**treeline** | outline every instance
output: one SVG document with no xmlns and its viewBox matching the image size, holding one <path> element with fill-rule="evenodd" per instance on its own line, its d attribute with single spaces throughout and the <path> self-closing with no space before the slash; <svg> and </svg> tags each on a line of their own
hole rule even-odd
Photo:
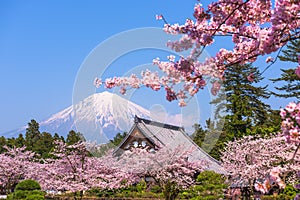
<svg viewBox="0 0 300 200">
<path fill-rule="evenodd" d="M 53 136 L 51 133 L 45 132 L 40 132 L 39 127 L 39 123 L 33 119 L 28 123 L 28 127 L 26 129 L 25 137 L 21 132 L 17 138 L 14 137 L 10 138 L 6 138 L 3 136 L 0 137 L 0 153 L 2 153 L 6 151 L 5 146 L 11 147 L 21 147 L 26 146 L 26 150 L 28 150 L 36 153 L 39 157 L 44 158 L 50 158 L 51 156 L 51 152 L 55 146 L 55 141 L 62 141 L 70 145 L 80 141 L 84 140 L 82 134 L 73 130 L 69 131 L 66 138 L 62 137 L 64 136 L 59 136 L 56 132 Z"/>
<path fill-rule="evenodd" d="M 21 132 L 17 138 L 13 137 L 9 138 L 2 136 L 0 138 L 0 154 L 6 151 L 5 145 L 6 146 L 11 148 L 16 147 L 21 147 L 26 146 L 26 150 L 34 152 L 40 158 L 51 158 L 52 156 L 51 152 L 52 152 L 56 145 L 56 141 L 61 141 L 67 144 L 67 145 L 71 145 L 76 143 L 80 141 L 85 141 L 84 136 L 79 132 L 75 132 L 74 130 L 70 130 L 66 137 L 61 136 L 56 133 L 52 134 L 47 132 L 40 132 L 39 127 L 39 123 L 32 119 L 28 124 L 26 130 L 25 137 Z M 106 144 L 103 144 L 100 148 L 99 152 L 105 152 L 109 149 L 116 147 L 123 139 L 128 133 L 125 132 L 121 133 L 117 133 L 115 137 Z"/>
</svg>

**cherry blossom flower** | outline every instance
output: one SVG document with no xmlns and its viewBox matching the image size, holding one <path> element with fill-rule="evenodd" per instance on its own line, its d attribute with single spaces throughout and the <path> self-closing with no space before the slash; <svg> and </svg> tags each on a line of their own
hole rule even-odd
<svg viewBox="0 0 300 200">
<path fill-rule="evenodd" d="M 174 85 L 179 85 L 176 89 L 166 90 L 166 97 L 168 101 L 181 100 L 176 96 L 179 90 L 184 90 L 188 99 L 190 94 L 193 95 L 203 89 L 205 84 L 199 85 L 197 83 L 204 81 L 204 76 L 208 76 L 211 78 L 217 78 L 221 81 L 224 77 L 224 72 L 228 66 L 255 62 L 260 57 L 276 52 L 290 41 L 300 38 L 300 32 L 298 30 L 300 26 L 300 21 L 299 17 L 300 9 L 300 5 L 297 1 L 283 0 L 276 0 L 273 6 L 271 0 L 267 0 L 259 1 L 255 0 L 239 1 L 225 0 L 220 0 L 210 3 L 206 8 L 200 3 L 195 5 L 193 15 L 195 19 L 188 19 L 182 24 L 168 24 L 164 19 L 162 15 L 156 15 L 156 19 L 160 20 L 163 19 L 165 23 L 163 30 L 168 34 L 177 35 L 181 35 L 181 39 L 167 42 L 167 46 L 176 52 L 189 51 L 189 55 L 180 58 L 176 63 L 170 56 L 166 62 L 154 58 L 153 63 L 164 74 L 157 79 L 155 87 L 151 87 L 148 81 L 140 81 L 140 86 L 145 84 L 152 89 L 158 90 L 159 86 L 169 88 L 175 88 Z M 216 54 L 200 62 L 199 59 L 206 47 L 215 45 L 215 38 L 221 36 L 226 36 L 231 37 L 233 43 L 233 47 L 229 49 L 220 48 Z M 121 77 L 107 79 L 105 82 L 105 88 L 120 87 L 132 87 L 133 82 Z M 250 74 L 247 79 L 251 82 L 255 81 L 255 77 Z M 274 62 L 273 58 L 267 57 L 266 62 Z M 300 76 L 299 66 L 296 71 L 296 75 Z M 141 80 L 145 77 L 138 77 L 137 79 Z M 300 65 L 300 55 L 298 58 Z M 186 87 L 188 83 L 190 87 Z M 194 90 L 188 89 L 195 88 Z"/>
<path fill-rule="evenodd" d="M 266 63 L 273 62 L 274 60 L 270 55 L 268 58 L 267 56 Z"/>
<path fill-rule="evenodd" d="M 253 73 L 250 73 L 247 77 L 247 78 L 249 82 L 253 82 L 255 79 L 255 77 Z"/>
<path fill-rule="evenodd" d="M 300 64 L 296 69 L 295 71 L 296 75 L 300 78 Z"/>
<path fill-rule="evenodd" d="M 163 19 L 162 15 L 156 15 L 156 20 L 162 20 Z"/>
</svg>

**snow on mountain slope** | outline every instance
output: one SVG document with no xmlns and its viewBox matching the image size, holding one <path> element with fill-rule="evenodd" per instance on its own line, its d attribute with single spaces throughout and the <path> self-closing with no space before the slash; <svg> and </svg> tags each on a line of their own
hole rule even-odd
<svg viewBox="0 0 300 200">
<path fill-rule="evenodd" d="M 142 117 L 149 118 L 150 112 L 142 107 L 119 96 L 108 92 L 102 92 L 90 96 L 73 107 L 74 113 L 74 123 L 76 124 L 77 130 L 84 134 L 85 138 L 90 141 L 96 141 L 101 143 L 113 138 L 118 132 L 129 131 L 130 127 L 132 126 L 135 115 Z"/>
<path fill-rule="evenodd" d="M 60 135 L 66 136 L 70 130 L 75 130 L 82 133 L 88 141 L 100 143 L 104 143 L 113 138 L 118 132 L 129 131 L 130 127 L 132 126 L 135 115 L 145 118 L 150 118 L 150 111 L 142 107 L 115 94 L 107 92 L 93 94 L 77 104 L 69 107 L 53 115 L 48 119 L 39 123 L 41 132 L 45 131 L 53 134 L 57 133 Z M 26 126 L 5 134 L 6 137 L 17 137 L 19 133 L 25 134 L 26 130 Z"/>
</svg>

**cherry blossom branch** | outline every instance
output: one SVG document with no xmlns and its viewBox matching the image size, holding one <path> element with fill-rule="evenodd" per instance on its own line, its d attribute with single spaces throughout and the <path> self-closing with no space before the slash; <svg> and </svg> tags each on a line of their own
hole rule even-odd
<svg viewBox="0 0 300 200">
<path fill-rule="evenodd" d="M 270 62 L 272 63 L 268 65 L 261 73 L 262 74 L 270 68 L 277 60 L 279 56 L 279 55 L 281 52 L 283 48 L 283 45 L 279 50 L 274 60 Z M 267 60 L 268 62 L 268 57 Z"/>
</svg>

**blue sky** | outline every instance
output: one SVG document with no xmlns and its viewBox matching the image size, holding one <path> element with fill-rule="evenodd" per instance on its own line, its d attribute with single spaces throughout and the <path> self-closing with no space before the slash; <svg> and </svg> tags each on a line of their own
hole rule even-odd
<svg viewBox="0 0 300 200">
<path fill-rule="evenodd" d="M 165 0 L 139 1 L 135 0 L 123 1 L 101 1 L 91 0 L 87 1 L 55 0 L 36 1 L 32 0 L 25 1 L 4 0 L 0 2 L 0 89 L 1 96 L 0 111 L 0 134 L 14 129 L 24 125 L 32 119 L 40 121 L 72 104 L 73 88 L 77 73 L 85 59 L 97 45 L 118 33 L 136 28 L 151 27 L 162 27 L 164 23 L 155 20 L 155 15 L 162 13 L 170 23 L 184 22 L 187 17 L 192 18 L 193 8 L 196 1 L 192 0 Z M 150 63 L 155 56 L 155 51 L 140 52 L 129 54 L 123 60 L 119 59 L 115 64 L 126 68 L 125 72 L 136 66 L 146 63 Z M 145 98 L 139 103 L 150 108 L 153 102 L 149 102 L 149 98 Z M 279 72 L 267 71 L 266 76 L 278 76 Z M 271 104 L 279 108 L 278 100 L 271 100 Z M 163 101 L 163 92 L 154 96 Z M 223 47 L 225 43 L 221 42 L 216 47 Z M 167 110 L 172 109 L 164 101 Z M 216 49 L 211 49 L 209 53 L 213 54 Z M 165 53 L 157 52 L 164 57 Z M 114 69 L 108 73 L 114 74 Z M 153 91 L 147 94 L 153 96 Z M 118 69 L 114 68 L 117 75 Z"/>
</svg>

